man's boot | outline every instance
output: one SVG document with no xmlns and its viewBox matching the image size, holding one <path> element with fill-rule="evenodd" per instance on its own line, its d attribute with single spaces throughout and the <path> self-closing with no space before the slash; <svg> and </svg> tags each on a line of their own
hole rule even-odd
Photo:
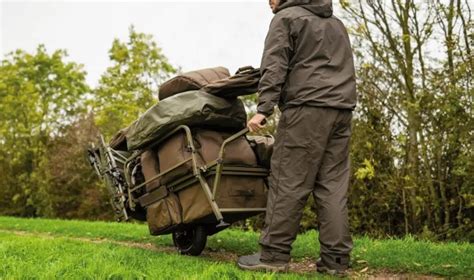
<svg viewBox="0 0 474 280">
<path fill-rule="evenodd" d="M 316 266 L 317 272 L 322 273 L 324 273 L 340 277 L 346 277 L 348 276 L 348 272 L 347 270 L 349 266 L 347 265 L 339 265 L 331 267 L 330 265 L 325 264 L 321 258 L 319 258 L 316 262 Z"/>
<path fill-rule="evenodd" d="M 237 263 L 240 268 L 245 270 L 260 271 L 283 272 L 287 272 L 290 265 L 286 262 L 265 262 L 260 259 L 261 253 L 256 253 L 252 255 L 240 256 Z"/>
</svg>

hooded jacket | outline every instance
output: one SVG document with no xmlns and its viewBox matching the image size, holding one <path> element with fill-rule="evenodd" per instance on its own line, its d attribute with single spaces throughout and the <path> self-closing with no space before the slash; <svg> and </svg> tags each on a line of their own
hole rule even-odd
<svg viewBox="0 0 474 280">
<path fill-rule="evenodd" d="M 354 109 L 356 105 L 356 89 L 354 65 L 349 38 L 346 30 L 341 21 L 332 15 L 332 0 L 282 0 L 276 11 L 267 35 L 261 65 L 261 79 L 259 85 L 258 112 L 267 116 L 273 114 L 274 106 L 278 104 L 281 111 L 289 107 L 305 105 L 341 109 Z"/>
</svg>

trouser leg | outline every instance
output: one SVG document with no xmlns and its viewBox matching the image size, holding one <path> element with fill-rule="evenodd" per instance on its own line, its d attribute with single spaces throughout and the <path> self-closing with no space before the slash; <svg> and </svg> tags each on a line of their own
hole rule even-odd
<svg viewBox="0 0 474 280">
<path fill-rule="evenodd" d="M 347 268 L 349 261 L 349 255 L 353 246 L 351 236 L 349 230 L 347 200 L 350 172 L 349 149 L 351 130 L 351 123 L 352 113 L 347 111 L 341 111 L 339 114 L 335 124 L 334 131 L 329 140 L 325 150 L 323 158 L 316 180 L 315 189 L 314 193 L 319 224 L 319 236 L 321 257 L 324 263 L 334 268 Z"/>
<path fill-rule="evenodd" d="M 299 225 L 308 196 L 314 189 L 315 179 L 337 114 L 337 110 L 323 108 L 307 107 L 302 106 L 285 110 L 282 114 L 278 128 L 271 163 L 270 187 L 268 197 L 265 225 L 260 240 L 262 248 L 261 257 L 262 261 L 289 261 L 290 257 L 291 245 L 295 239 L 299 229 Z"/>
</svg>

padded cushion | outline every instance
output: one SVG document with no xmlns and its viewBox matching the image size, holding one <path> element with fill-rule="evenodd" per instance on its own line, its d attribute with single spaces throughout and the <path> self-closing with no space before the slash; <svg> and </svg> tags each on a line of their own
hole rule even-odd
<svg viewBox="0 0 474 280">
<path fill-rule="evenodd" d="M 202 90 L 211 94 L 224 98 L 234 98 L 238 96 L 248 95 L 256 93 L 258 90 L 258 85 L 261 77 L 259 68 L 256 69 L 250 66 L 245 67 L 239 68 L 235 75 L 210 83 L 202 88 Z"/>
<path fill-rule="evenodd" d="M 212 82 L 220 80 L 226 78 L 230 76 L 228 69 L 224 67 L 215 67 L 188 72 L 177 76 L 167 81 L 160 86 L 159 91 L 159 100 L 162 100 L 171 96 L 179 93 L 193 90 L 197 90 L 203 87 Z"/>
</svg>

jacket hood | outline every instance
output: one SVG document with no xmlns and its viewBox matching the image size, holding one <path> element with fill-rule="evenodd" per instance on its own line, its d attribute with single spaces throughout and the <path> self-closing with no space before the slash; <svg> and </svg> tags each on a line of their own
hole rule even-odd
<svg viewBox="0 0 474 280">
<path fill-rule="evenodd" d="M 318 16 L 326 18 L 331 17 L 333 13 L 332 4 L 332 0 L 281 0 L 281 1 L 275 12 L 276 13 L 286 8 L 294 6 L 300 6 Z"/>
</svg>

